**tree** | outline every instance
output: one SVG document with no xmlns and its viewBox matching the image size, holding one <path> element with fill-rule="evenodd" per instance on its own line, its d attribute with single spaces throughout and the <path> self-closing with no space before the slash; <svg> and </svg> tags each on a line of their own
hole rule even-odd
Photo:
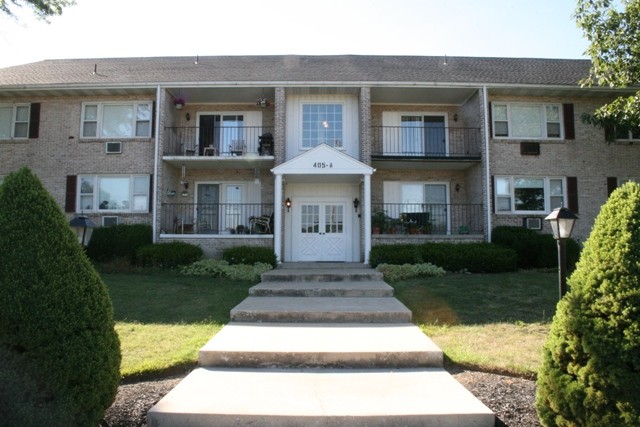
<svg viewBox="0 0 640 427">
<path fill-rule="evenodd" d="M 61 15 L 64 7 L 75 5 L 75 0 L 0 0 L 0 11 L 5 14 L 11 17 L 15 17 L 11 6 L 20 7 L 26 5 L 31 8 L 36 16 L 40 19 L 47 21 L 50 16 Z"/>
<path fill-rule="evenodd" d="M 28 169 L 24 168 L 6 177 L 0 189 L 0 359 L 0 425 L 53 425 L 84 426 L 97 425 L 115 398 L 120 377 L 119 370 L 121 357 L 118 337 L 114 329 L 113 309 L 106 287 L 84 253 L 60 208 L 35 176 Z"/>
<path fill-rule="evenodd" d="M 628 183 L 614 191 L 596 219 L 591 234 L 586 242 L 575 271 L 568 280 L 569 291 L 559 303 L 543 353 L 543 362 L 538 375 L 536 405 L 542 424 L 548 426 L 640 426 L 640 184 Z"/>
<path fill-rule="evenodd" d="M 578 25 L 583 31 L 590 44 L 586 52 L 591 58 L 592 64 L 589 77 L 583 81 L 583 85 L 589 86 L 593 85 L 606 86 L 613 88 L 627 88 L 640 83 L 640 0 L 578 0 L 575 16 Z M 625 128 L 632 128 L 640 126 L 640 92 L 636 91 L 633 95 L 619 97 L 596 110 L 593 116 L 584 118 L 592 123 L 606 128 L 613 125 Z"/>
</svg>

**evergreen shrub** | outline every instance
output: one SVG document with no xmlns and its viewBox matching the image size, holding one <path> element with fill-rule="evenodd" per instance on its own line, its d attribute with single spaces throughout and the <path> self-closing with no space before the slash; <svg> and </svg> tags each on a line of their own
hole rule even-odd
<svg viewBox="0 0 640 427">
<path fill-rule="evenodd" d="M 221 277 L 233 280 L 259 280 L 262 273 L 269 271 L 273 268 L 270 264 L 262 263 L 256 263 L 253 265 L 238 264 L 230 265 L 227 261 L 221 260 L 206 259 L 195 262 L 187 266 L 181 268 L 181 274 L 189 276 Z"/>
<path fill-rule="evenodd" d="M 253 265 L 256 263 L 263 263 L 270 264 L 273 268 L 277 268 L 277 257 L 272 248 L 253 246 L 238 246 L 236 247 L 227 248 L 223 250 L 223 259 L 232 265 L 237 264 Z"/>
<path fill-rule="evenodd" d="M 183 242 L 176 241 L 146 245 L 139 248 L 136 252 L 136 259 L 137 264 L 147 267 L 156 267 L 168 269 L 190 264 L 202 258 L 203 252 L 199 246 Z"/>
<path fill-rule="evenodd" d="M 121 357 L 118 337 L 114 329 L 113 309 L 106 287 L 88 259 L 69 226 L 68 220 L 37 178 L 28 169 L 24 168 L 5 178 L 0 194 L 0 327 L 0 424 L 15 425 L 43 425 L 96 426 L 114 400 L 120 378 L 119 369 Z"/>
<path fill-rule="evenodd" d="M 446 274 L 445 270 L 430 263 L 422 263 L 420 264 L 405 264 L 401 265 L 385 264 L 381 264 L 376 267 L 377 271 L 382 272 L 385 280 L 391 282 L 419 277 L 438 277 Z"/>
<path fill-rule="evenodd" d="M 569 290 L 559 303 L 543 353 L 543 362 L 538 374 L 536 406 L 542 424 L 548 426 L 640 426 L 640 185 L 628 183 L 612 193 L 596 219 L 590 235 L 584 246 L 580 260 L 568 281 Z"/>
<path fill-rule="evenodd" d="M 517 271 L 517 254 L 511 249 L 501 247 L 491 243 L 481 242 L 459 243 L 443 243 L 427 242 L 420 245 L 421 257 L 424 261 L 437 265 L 448 271 L 456 272 L 464 270 L 475 273 L 493 273 Z"/>
<path fill-rule="evenodd" d="M 144 224 L 119 224 L 112 226 L 95 228 L 87 248 L 87 255 L 95 261 L 106 262 L 119 258 L 127 259 L 131 263 L 135 262 L 136 251 L 141 247 L 152 243 L 152 226 Z"/>
<path fill-rule="evenodd" d="M 374 269 L 380 264 L 392 264 L 397 265 L 422 263 L 422 257 L 417 244 L 389 244 L 387 245 L 377 245 L 371 248 L 369 259 L 369 263 Z"/>
</svg>

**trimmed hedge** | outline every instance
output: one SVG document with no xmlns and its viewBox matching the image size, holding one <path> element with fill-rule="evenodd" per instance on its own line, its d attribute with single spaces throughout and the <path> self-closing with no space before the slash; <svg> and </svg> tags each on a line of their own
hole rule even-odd
<svg viewBox="0 0 640 427">
<path fill-rule="evenodd" d="M 272 270 L 273 267 L 269 264 L 263 263 L 256 263 L 252 265 L 239 264 L 231 265 L 226 261 L 220 260 L 207 259 L 194 262 L 187 266 L 181 268 L 180 272 L 184 275 L 189 276 L 222 277 L 235 281 L 242 281 L 251 280 L 256 281 L 260 279 L 262 273 Z"/>
<path fill-rule="evenodd" d="M 239 264 L 253 265 L 257 263 L 263 263 L 270 264 L 273 268 L 277 268 L 277 257 L 272 248 L 253 246 L 239 246 L 230 248 L 224 249 L 223 254 L 223 259 L 232 265 Z"/>
<path fill-rule="evenodd" d="M 378 245 L 373 247 L 370 253 L 370 265 L 375 268 L 380 264 L 393 264 L 397 265 L 408 264 L 419 264 L 425 262 L 431 263 L 448 271 L 463 271 L 490 273 L 512 271 L 517 270 L 516 259 L 516 254 L 512 249 L 503 248 L 493 244 L 480 242 L 474 243 L 442 243 L 429 242 L 421 244 Z"/>
<path fill-rule="evenodd" d="M 203 254 L 202 249 L 198 246 L 183 242 L 176 241 L 142 246 L 136 252 L 136 263 L 142 266 L 166 268 L 173 268 L 190 264 L 201 259 Z"/>
<path fill-rule="evenodd" d="M 94 230 L 90 241 L 87 247 L 87 254 L 91 259 L 101 262 L 106 262 L 111 261 L 117 258 L 124 258 L 133 264 L 135 261 L 136 251 L 141 247 L 152 243 L 152 226 L 143 224 L 119 224 L 114 226 L 104 227 L 99 227 Z"/>
<path fill-rule="evenodd" d="M 446 274 L 445 270 L 430 263 L 421 263 L 419 264 L 405 264 L 401 265 L 385 264 L 381 264 L 377 266 L 376 270 L 382 272 L 385 280 L 391 282 L 419 277 L 438 277 Z"/>
<path fill-rule="evenodd" d="M 120 378 L 119 368 L 121 359 L 119 340 L 114 328 L 113 310 L 107 289 L 76 239 L 58 205 L 36 177 L 28 169 L 24 168 L 5 179 L 0 194 L 0 312 L 0 410 L 3 425 L 48 425 L 97 426 L 115 397 Z"/>
<path fill-rule="evenodd" d="M 522 269 L 543 268 L 552 268 L 558 266 L 557 259 L 557 243 L 551 234 L 542 234 L 534 230 L 516 226 L 498 226 L 493 229 L 492 234 L 492 242 L 497 245 L 513 249 L 517 254 L 517 261 L 518 267 Z M 568 271 L 572 271 L 580 256 L 580 246 L 574 239 L 568 239 L 566 244 L 567 262 L 567 267 Z"/>
<path fill-rule="evenodd" d="M 612 193 L 596 219 L 590 235 L 585 243 L 583 253 L 575 271 L 568 280 L 569 290 L 559 303 L 543 353 L 543 359 L 537 381 L 536 407 L 542 424 L 546 426 L 640 426 L 640 184 L 627 183 Z"/>
</svg>

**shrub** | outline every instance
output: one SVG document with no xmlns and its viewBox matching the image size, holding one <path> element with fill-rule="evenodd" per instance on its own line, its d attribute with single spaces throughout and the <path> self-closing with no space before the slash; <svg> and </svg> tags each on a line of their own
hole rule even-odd
<svg viewBox="0 0 640 427">
<path fill-rule="evenodd" d="M 420 245 L 419 249 L 423 260 L 439 266 L 448 271 L 460 271 L 465 270 L 476 273 L 493 273 L 513 271 L 517 270 L 517 256 L 515 251 L 492 244 L 483 242 L 465 243 L 438 243 L 428 242 Z"/>
<path fill-rule="evenodd" d="M 138 265 L 149 267 L 172 268 L 189 264 L 199 260 L 203 254 L 202 249 L 198 246 L 188 243 L 175 241 L 163 243 L 147 245 L 139 248 L 136 253 L 136 257 Z"/>
<path fill-rule="evenodd" d="M 437 277 L 446 274 L 445 270 L 430 263 L 424 263 L 420 264 L 406 264 L 402 265 L 382 264 L 377 266 L 376 270 L 383 273 L 385 280 L 392 282 L 419 277 Z"/>
<path fill-rule="evenodd" d="M 640 426 L 640 321 L 640 185 L 627 183 L 612 194 L 596 219 L 575 271 L 568 280 L 569 291 L 559 303 L 543 353 L 543 362 L 538 374 L 536 407 L 543 425 Z"/>
<path fill-rule="evenodd" d="M 63 213 L 35 176 L 28 169 L 24 168 L 5 179 L 0 193 L 0 302 L 0 412 L 4 423 L 14 425 L 97 425 L 115 398 L 119 381 L 120 347 L 114 327 L 113 310 L 106 287 L 92 266 L 71 230 Z"/>
<path fill-rule="evenodd" d="M 260 279 L 261 274 L 272 269 L 271 264 L 261 263 L 257 263 L 253 265 L 247 265 L 241 264 L 229 265 L 228 261 L 220 260 L 215 260 L 210 259 L 198 261 L 181 269 L 181 274 L 190 276 L 224 277 L 233 280 L 246 280 L 251 281 Z"/>
<path fill-rule="evenodd" d="M 240 264 L 253 265 L 256 263 L 263 263 L 270 264 L 273 268 L 277 268 L 277 257 L 272 248 L 253 246 L 240 246 L 236 247 L 228 248 L 223 251 L 223 259 L 232 265 L 235 264 Z"/>
<path fill-rule="evenodd" d="M 374 269 L 381 263 L 399 265 L 406 264 L 416 264 L 422 262 L 420 251 L 418 249 L 418 245 L 412 244 L 392 244 L 390 245 L 379 245 L 372 247 L 370 252 L 369 263 Z"/>
<path fill-rule="evenodd" d="M 557 267 L 557 243 L 551 234 L 542 234 L 533 230 L 522 227 L 512 226 L 498 226 L 493 229 L 492 234 L 492 243 L 515 250 L 517 254 L 517 262 L 518 268 L 524 269 Z M 569 271 L 572 271 L 580 255 L 580 246 L 574 239 L 568 239 L 566 247 L 567 253 L 567 267 Z"/>
<path fill-rule="evenodd" d="M 115 226 L 103 227 L 99 227 L 94 230 L 90 241 L 87 247 L 87 255 L 92 259 L 96 261 L 103 262 L 111 261 L 117 258 L 126 258 L 129 262 L 134 263 L 137 249 L 141 247 L 152 243 L 152 226 L 143 224 L 120 224 Z"/>
</svg>

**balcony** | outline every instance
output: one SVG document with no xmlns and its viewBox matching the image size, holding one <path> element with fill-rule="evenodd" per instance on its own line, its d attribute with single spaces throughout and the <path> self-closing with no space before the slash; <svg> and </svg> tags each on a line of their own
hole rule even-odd
<svg viewBox="0 0 640 427">
<path fill-rule="evenodd" d="M 481 128 L 410 126 L 378 126 L 372 128 L 373 143 L 372 150 L 372 161 L 375 167 L 384 168 L 399 169 L 408 167 L 407 163 L 412 161 L 411 167 L 426 169 L 436 169 L 459 170 L 465 169 L 481 161 L 482 143 Z"/>
<path fill-rule="evenodd" d="M 372 203 L 372 234 L 435 234 L 444 235 L 459 234 L 463 235 L 470 234 L 484 234 L 483 219 L 483 209 L 481 204 L 419 204 L 413 203 L 409 204 L 395 203 Z"/>
<path fill-rule="evenodd" d="M 258 126 L 221 126 L 217 127 L 165 127 L 164 132 L 164 146 L 163 159 L 178 166 L 185 163 L 191 168 L 246 168 L 267 167 L 273 164 L 273 128 Z"/>
<path fill-rule="evenodd" d="M 162 211 L 160 228 L 162 234 L 184 234 L 237 236 L 248 235 L 273 235 L 273 204 L 247 203 L 206 204 L 184 203 L 163 203 L 161 207 Z"/>
</svg>

